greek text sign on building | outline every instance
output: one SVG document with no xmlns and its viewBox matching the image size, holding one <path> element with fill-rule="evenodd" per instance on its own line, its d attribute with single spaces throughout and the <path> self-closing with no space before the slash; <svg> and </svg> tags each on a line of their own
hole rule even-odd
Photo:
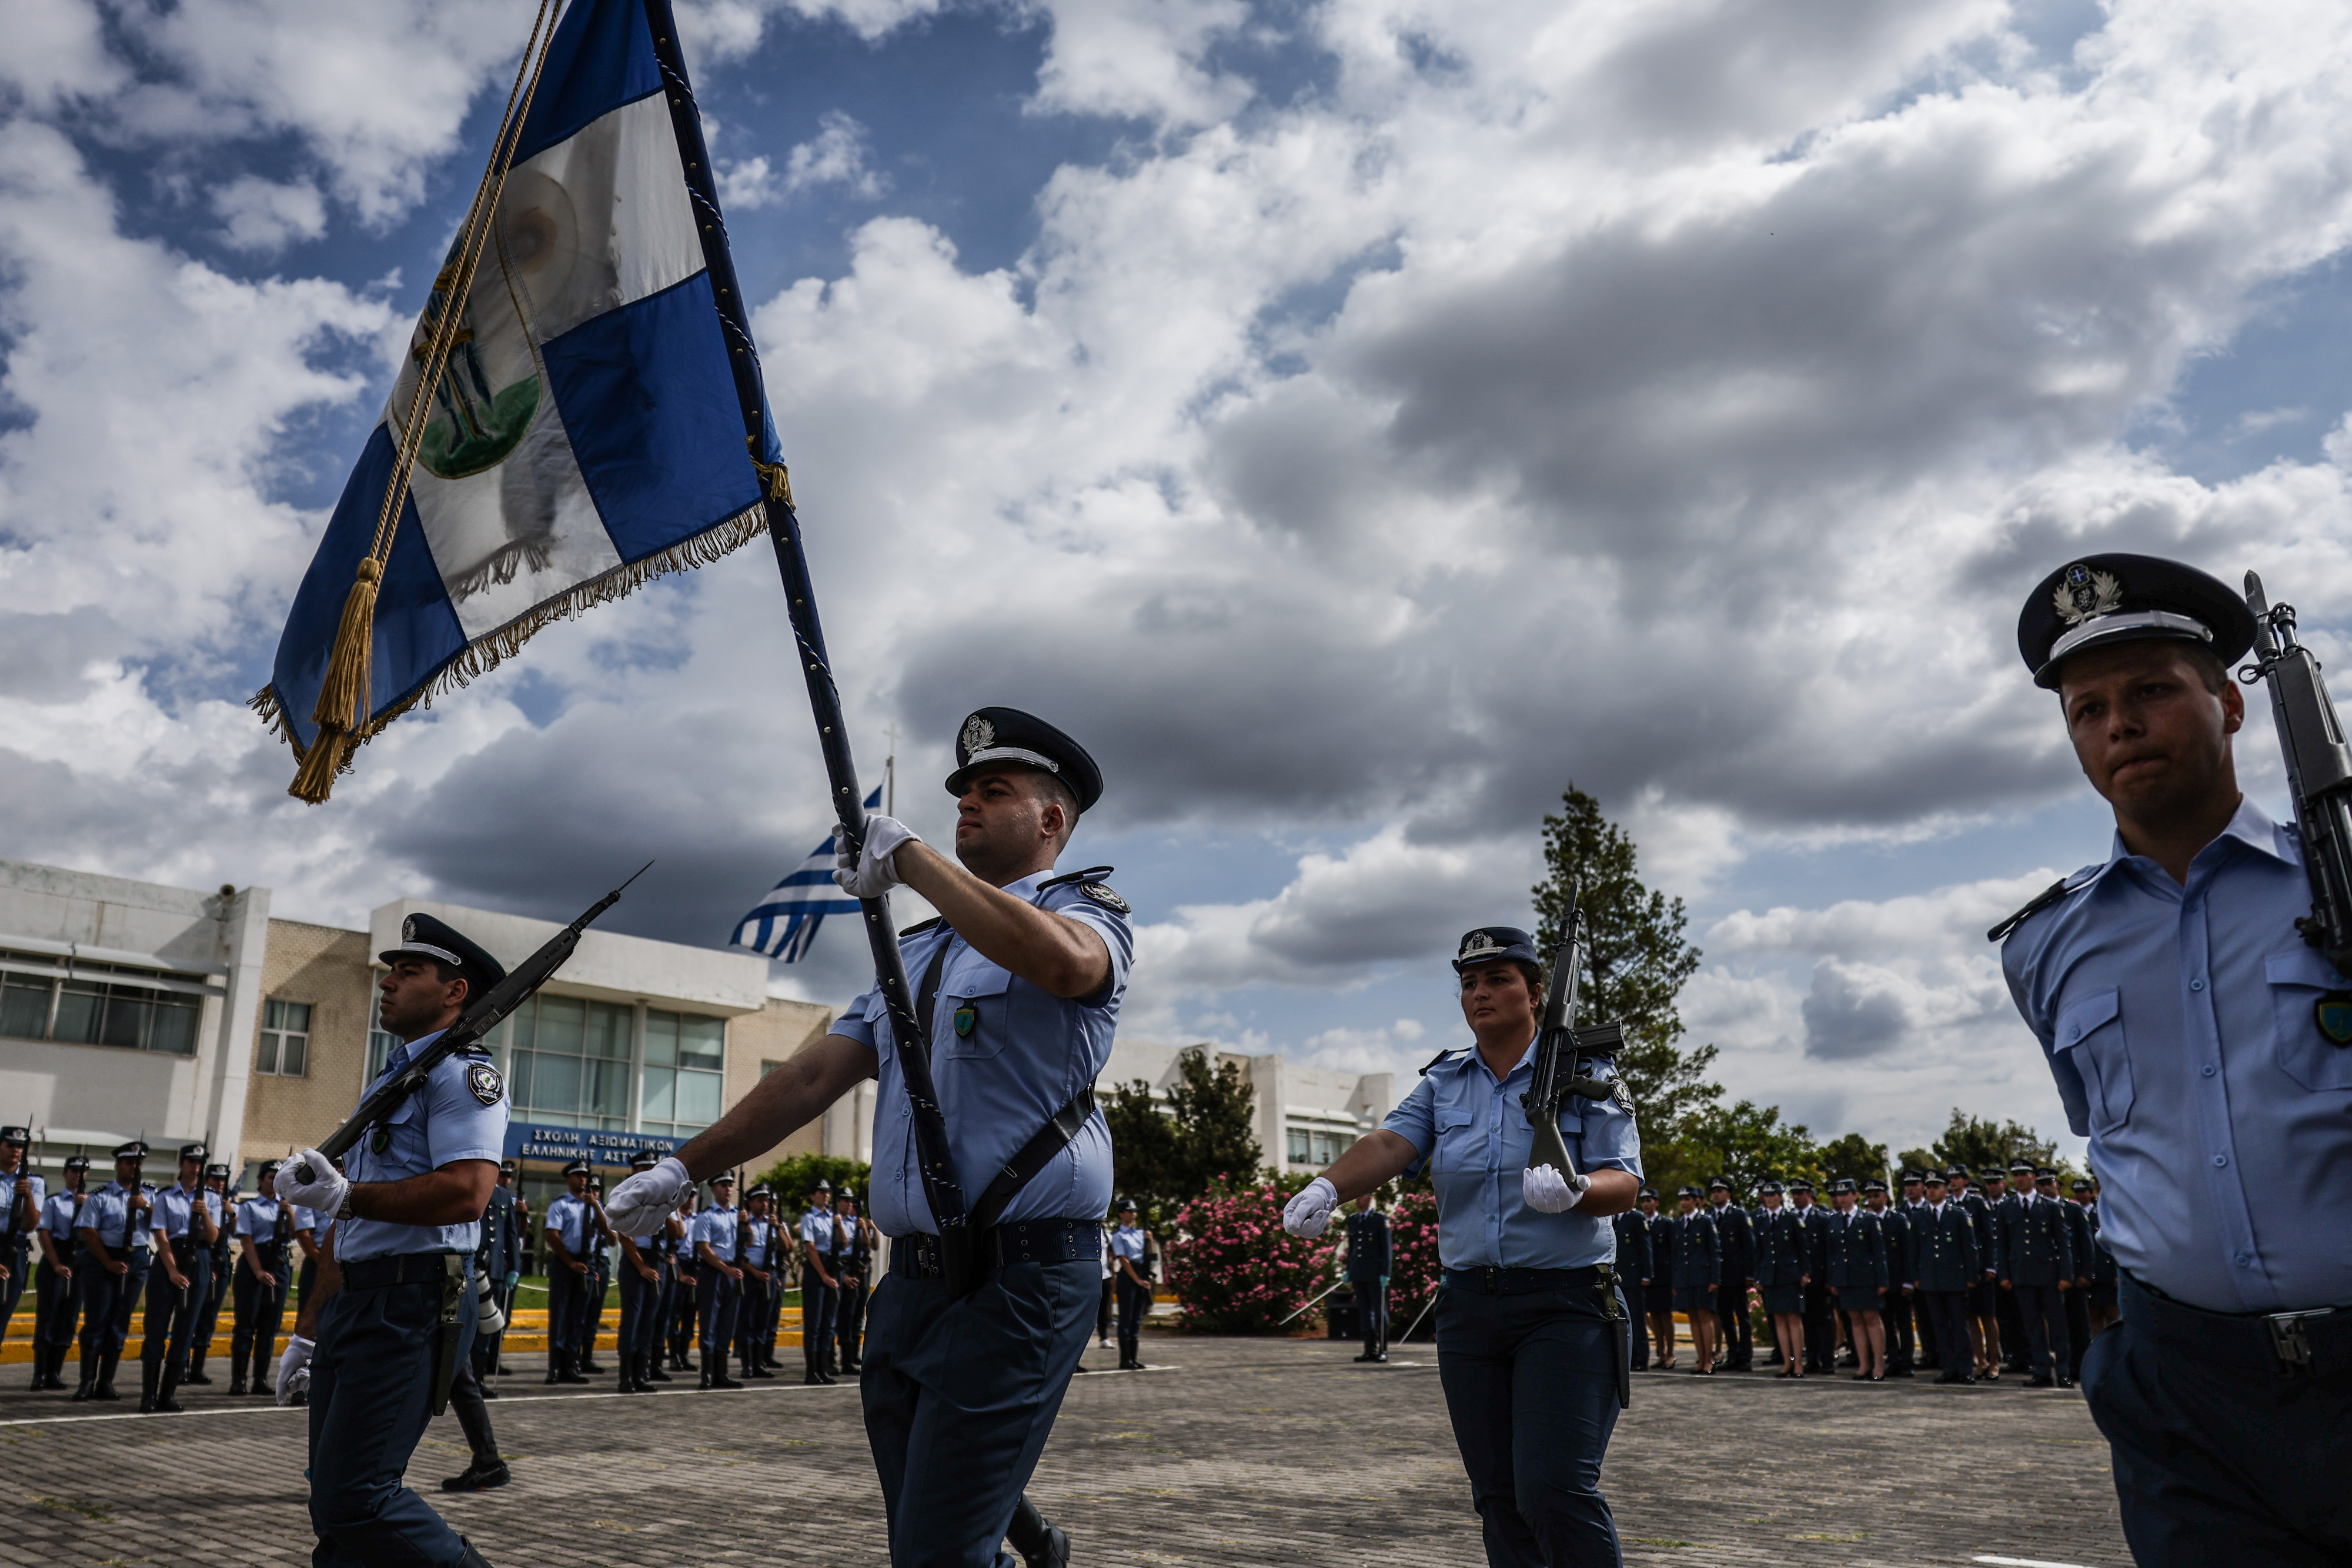
<svg viewBox="0 0 2352 1568">
<path fill-rule="evenodd" d="M 506 1157 L 520 1160 L 567 1162 L 584 1159 L 597 1166 L 626 1166 L 632 1155 L 643 1148 L 664 1155 L 675 1153 L 688 1139 L 662 1134 L 599 1130 L 528 1122 L 517 1117 L 509 1121 L 505 1145 Z"/>
</svg>

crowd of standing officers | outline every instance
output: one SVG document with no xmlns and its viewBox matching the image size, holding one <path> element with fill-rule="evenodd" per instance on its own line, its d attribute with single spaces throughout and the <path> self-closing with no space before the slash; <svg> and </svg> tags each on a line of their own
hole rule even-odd
<svg viewBox="0 0 2352 1568">
<path fill-rule="evenodd" d="M 1882 1181 L 1833 1180 L 1825 1208 L 1810 1180 L 1759 1183 L 1756 1207 L 1740 1207 L 1727 1179 L 1679 1189 L 1675 1214 L 1663 1212 L 1654 1188 L 1642 1187 L 1636 1210 L 1617 1217 L 1618 1271 L 1638 1301 L 1632 1350 L 1635 1370 L 1677 1371 L 1677 1312 L 1688 1322 L 1695 1355 L 1684 1365 L 1698 1375 L 1752 1370 L 1759 1337 L 1779 1376 L 1793 1379 L 1850 1367 L 1856 1381 L 1884 1381 L 1933 1369 L 1941 1383 L 1979 1383 L 2017 1374 L 2028 1387 L 2074 1386 L 2091 1340 L 2117 1319 L 2116 1261 L 2102 1243 L 2095 1179 L 2061 1176 L 2055 1169 L 2021 1161 L 1983 1173 L 1981 1191 L 1966 1165 L 1901 1173 L 1899 1197 Z"/>
</svg>

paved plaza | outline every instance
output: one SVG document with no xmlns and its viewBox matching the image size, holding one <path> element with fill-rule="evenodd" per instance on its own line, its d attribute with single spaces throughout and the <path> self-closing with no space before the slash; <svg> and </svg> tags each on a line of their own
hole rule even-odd
<svg viewBox="0 0 2352 1568">
<path fill-rule="evenodd" d="M 1642 1374 L 1612 1448 L 1606 1479 L 1631 1564 L 2126 1564 L 2104 1445 L 2074 1393 L 1813 1379 Z M 1400 1346 L 1388 1367 L 1355 1366 L 1352 1343 L 1152 1336 L 1144 1341 L 1150 1371 L 1076 1378 L 1032 1491 L 1073 1534 L 1077 1563 L 1475 1568 L 1484 1562 L 1428 1345 Z M 844 1568 L 887 1563 L 855 1387 L 761 1384 L 744 1392 L 639 1396 L 544 1388 L 535 1372 L 506 1377 L 491 1411 L 516 1480 L 499 1492 L 444 1499 L 436 1484 L 467 1460 L 454 1416 L 435 1423 L 409 1474 L 498 1568 L 776 1563 Z M 293 1564 L 309 1561 L 302 1413 L 194 1388 L 187 1415 L 144 1417 L 23 1391 L 26 1369 L 11 1365 L 0 1400 L 0 1563 L 95 1568 L 152 1563 Z"/>
</svg>

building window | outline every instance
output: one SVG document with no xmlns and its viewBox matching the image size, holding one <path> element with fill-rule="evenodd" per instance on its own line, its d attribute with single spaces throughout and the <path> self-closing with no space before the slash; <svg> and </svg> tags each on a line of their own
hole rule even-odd
<svg viewBox="0 0 2352 1568">
<path fill-rule="evenodd" d="M 646 1017 L 646 1050 L 643 1074 L 640 1131 L 690 1136 L 719 1119 L 723 1103 L 724 1022 L 721 1019 L 648 1009 Z"/>
<path fill-rule="evenodd" d="M 298 1077 L 305 1075 L 311 1005 L 271 998 L 265 1002 L 263 1024 L 255 1056 L 255 1070 L 259 1073 Z"/>
<path fill-rule="evenodd" d="M 1353 1135 L 1344 1133 L 1292 1127 L 1286 1129 L 1286 1156 L 1288 1164 L 1324 1166 L 1336 1160 L 1354 1141 Z"/>
<path fill-rule="evenodd" d="M 57 965 L 52 974 L 35 973 L 34 965 L 49 969 L 53 961 L 36 957 L 20 968 L 13 963 L 0 976 L 0 1034 L 28 1040 L 110 1046 L 184 1056 L 195 1055 L 203 1003 L 201 995 L 140 985 L 93 977 L 89 967 Z"/>
<path fill-rule="evenodd" d="M 507 1070 L 513 1108 L 535 1113 L 575 1125 L 604 1130 L 627 1130 L 629 1114 L 628 1079 L 635 1012 L 629 1006 L 541 993 L 520 1007 L 502 1027 L 509 1046 Z"/>
</svg>

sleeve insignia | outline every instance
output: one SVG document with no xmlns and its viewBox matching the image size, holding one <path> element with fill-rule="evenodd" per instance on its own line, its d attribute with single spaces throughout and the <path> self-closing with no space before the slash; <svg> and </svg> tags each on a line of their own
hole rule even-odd
<svg viewBox="0 0 2352 1568">
<path fill-rule="evenodd" d="M 1077 883 L 1077 890 L 1085 896 L 1123 916 L 1131 913 L 1130 906 L 1122 897 L 1106 884 L 1093 882 Z"/>
<path fill-rule="evenodd" d="M 1636 1119 L 1635 1105 L 1627 1082 L 1622 1076 L 1612 1080 L 1611 1086 L 1611 1098 L 1629 1119 Z"/>
<path fill-rule="evenodd" d="M 486 1107 L 496 1105 L 504 1097 L 505 1090 L 501 1076 L 497 1068 L 488 1061 L 474 1061 L 467 1069 L 467 1086 L 478 1101 Z"/>
</svg>

